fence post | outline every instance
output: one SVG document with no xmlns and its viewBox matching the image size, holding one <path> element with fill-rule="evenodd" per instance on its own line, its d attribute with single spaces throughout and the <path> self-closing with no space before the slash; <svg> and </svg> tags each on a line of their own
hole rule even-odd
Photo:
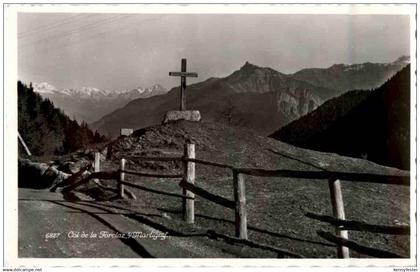
<svg viewBox="0 0 420 272">
<path fill-rule="evenodd" d="M 100 154 L 99 152 L 95 152 L 94 157 L 94 172 L 100 172 Z M 96 183 L 100 182 L 99 181 L 99 179 L 94 179 L 93 181 Z"/>
<path fill-rule="evenodd" d="M 194 223 L 194 199 L 187 199 L 183 198 L 183 208 L 184 220 L 188 223 Z M 195 184 L 195 163 L 184 160 L 184 180 L 186 183 Z M 184 159 L 195 159 L 195 145 L 190 143 L 186 143 L 184 147 Z M 183 188 L 183 195 L 189 197 L 193 198 L 196 196 L 192 192 Z"/>
<path fill-rule="evenodd" d="M 235 211 L 235 234 L 238 238 L 243 239 L 248 239 L 247 230 L 247 217 L 246 204 L 245 185 L 244 178 L 243 174 L 233 170 L 233 187 L 234 191 Z"/>
<path fill-rule="evenodd" d="M 345 220 L 345 216 L 343 198 L 341 189 L 340 180 L 336 179 L 329 179 L 329 187 L 330 193 L 333 212 L 334 217 L 341 220 Z M 349 252 L 349 248 L 341 245 L 337 245 L 337 258 L 350 258 Z M 338 225 L 336 228 L 336 235 L 344 239 L 348 239 L 348 230 L 341 230 Z"/>
<path fill-rule="evenodd" d="M 99 152 L 95 152 L 94 168 L 94 172 L 100 172 L 100 154 Z"/>
<path fill-rule="evenodd" d="M 123 157 L 120 162 L 120 174 L 119 181 L 123 181 L 124 182 L 125 177 L 125 173 L 123 172 L 125 169 L 125 165 L 126 161 Z M 124 185 L 120 182 L 118 182 L 118 186 L 119 196 L 123 198 L 125 197 L 124 190 Z"/>
</svg>

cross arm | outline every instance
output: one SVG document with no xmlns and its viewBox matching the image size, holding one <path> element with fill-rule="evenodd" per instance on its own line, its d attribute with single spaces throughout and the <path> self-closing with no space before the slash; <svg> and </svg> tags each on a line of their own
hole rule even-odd
<svg viewBox="0 0 420 272">
<path fill-rule="evenodd" d="M 173 76 L 188 77 L 198 77 L 198 74 L 197 73 L 185 72 L 169 72 L 169 76 Z"/>
</svg>

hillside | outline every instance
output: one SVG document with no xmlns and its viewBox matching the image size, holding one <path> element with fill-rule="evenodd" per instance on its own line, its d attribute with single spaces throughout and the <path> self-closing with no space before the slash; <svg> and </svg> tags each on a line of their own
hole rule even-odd
<svg viewBox="0 0 420 272">
<path fill-rule="evenodd" d="M 63 110 L 64 113 L 80 122 L 85 122 L 89 123 L 97 120 L 106 114 L 125 105 L 132 100 L 140 98 L 147 98 L 156 95 L 163 94 L 168 91 L 161 86 L 156 85 L 146 88 L 138 88 L 130 90 L 105 90 L 94 88 L 85 87 L 77 89 L 66 89 L 60 90 L 45 82 L 41 83 L 33 83 L 34 91 L 38 93 L 44 98 L 48 98 L 57 107 Z"/>
<path fill-rule="evenodd" d="M 329 95 L 333 90 L 317 87 L 305 82 L 292 79 L 285 75 L 269 68 L 264 68 L 256 66 L 247 62 L 239 70 L 224 78 L 211 78 L 205 81 L 187 87 L 187 108 L 201 110 L 204 121 L 219 122 L 253 129 L 262 134 L 266 134 L 273 131 L 277 126 L 279 120 L 283 123 L 287 123 L 312 110 L 322 102 L 324 97 Z M 132 127 L 136 129 L 160 123 L 168 110 L 178 109 L 179 101 L 179 88 L 174 88 L 166 94 L 145 99 L 138 99 L 131 102 L 124 107 L 109 114 L 91 125 L 105 134 L 109 133 L 114 136 L 118 135 L 119 129 L 123 123 L 125 127 Z M 261 112 L 261 108 L 266 109 Z"/>
<path fill-rule="evenodd" d="M 298 146 L 356 157 L 363 157 L 378 163 L 405 169 L 410 169 L 410 64 L 379 88 L 370 92 L 362 91 L 353 91 L 326 102 L 316 110 L 306 115 L 275 132 L 271 137 Z"/>
<path fill-rule="evenodd" d="M 223 78 L 211 78 L 204 81 L 187 87 L 187 108 L 200 110 L 205 121 L 221 123 L 251 129 L 262 135 L 266 135 L 313 110 L 327 100 L 342 93 L 343 89 L 353 86 L 372 88 L 384 82 L 402 68 L 403 60 L 389 64 L 365 64 L 346 66 L 341 64 L 343 69 L 309 69 L 290 75 L 284 74 L 267 67 L 260 67 L 247 62 L 239 69 L 228 76 Z M 125 106 L 106 115 L 98 121 L 92 123 L 92 127 L 107 135 L 117 136 L 121 126 L 137 129 L 160 123 L 168 110 L 177 110 L 179 103 L 179 87 L 171 89 L 167 94 L 144 99 L 136 99 Z M 315 73 L 315 77 L 309 76 Z"/>
<path fill-rule="evenodd" d="M 38 94 L 34 92 L 32 86 L 27 86 L 18 80 L 18 129 L 20 134 L 28 146 L 32 154 L 37 156 L 46 155 L 62 154 L 74 151 L 80 148 L 85 147 L 90 144 L 97 143 L 106 139 L 97 132 L 94 133 L 85 122 L 79 125 L 77 121 L 72 120 L 59 109 L 55 108 L 53 104 L 48 99 L 44 99 Z M 25 153 L 19 143 L 19 154 Z"/>
<path fill-rule="evenodd" d="M 404 173 L 396 169 L 384 167 L 368 161 L 302 149 L 265 137 L 260 136 L 251 131 L 213 123 L 180 121 L 164 125 L 153 126 L 137 131 L 131 137 L 121 137 L 109 145 L 107 151 L 107 160 L 102 163 L 103 170 L 117 169 L 120 158 L 132 155 L 153 156 L 181 156 L 184 143 L 190 141 L 196 144 L 196 158 L 242 167 L 307 171 L 337 171 L 351 173 L 367 173 L 397 175 Z M 318 236 L 316 232 L 320 230 L 333 232 L 333 228 L 328 224 L 308 217 L 307 212 L 331 216 L 330 198 L 327 180 L 257 177 L 245 176 L 248 216 L 249 238 L 253 241 L 283 248 L 310 258 L 335 257 L 335 247 Z M 167 231 L 178 237 L 183 237 L 181 233 L 201 233 L 209 229 L 228 235 L 234 235 L 234 212 L 200 197 L 196 199 L 196 222 L 194 226 L 185 224 L 181 215 L 181 199 L 170 195 L 181 193 L 177 180 L 161 178 L 138 177 L 127 174 L 127 180 L 141 186 L 140 189 L 131 188 L 138 198 L 135 202 L 112 200 L 114 196 L 105 190 L 100 194 L 96 184 L 78 190 L 103 201 L 109 199 L 104 205 L 122 205 L 143 216 L 128 216 L 134 220 Z M 399 224 L 407 225 L 409 221 L 409 187 L 367 183 L 358 183 L 342 181 L 346 213 L 346 217 L 350 220 L 362 221 L 377 225 L 397 226 Z M 196 164 L 196 185 L 212 193 L 229 199 L 233 199 L 231 171 Z M 408 236 L 397 236 L 361 231 L 351 231 L 350 238 L 366 245 L 408 256 L 410 245 Z M 178 173 L 181 169 L 180 163 L 164 162 L 147 162 L 128 159 L 127 169 L 151 173 Z M 219 248 L 225 253 L 232 253 L 242 257 L 277 258 L 273 252 L 261 250 L 239 244 L 226 243 Z M 367 256 L 353 252 L 351 257 L 362 258 Z M 201 238 L 186 235 L 192 240 Z M 215 243 L 219 241 L 209 239 L 208 243 Z"/>
</svg>

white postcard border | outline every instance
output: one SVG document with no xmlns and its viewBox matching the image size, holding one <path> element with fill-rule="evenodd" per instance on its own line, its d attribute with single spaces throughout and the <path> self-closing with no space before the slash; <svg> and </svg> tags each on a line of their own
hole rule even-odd
<svg viewBox="0 0 420 272">
<path fill-rule="evenodd" d="M 416 178 L 417 174 L 415 161 L 416 151 L 415 139 L 416 135 L 416 80 L 415 71 L 417 66 L 415 33 L 417 24 L 415 17 L 417 6 L 413 4 L 348 4 L 344 5 L 332 4 L 190 4 L 101 4 L 85 4 L 81 5 L 63 4 L 48 4 L 44 5 L 36 4 L 4 4 L 4 113 L 4 210 L 4 261 L 6 266 L 44 267 L 57 266 L 81 266 L 86 267 L 109 266 L 170 267 L 200 266 L 213 267 L 230 266 L 241 267 L 245 266 L 260 267 L 306 267 L 310 266 L 335 267 L 345 267 L 349 266 L 362 267 L 374 266 L 379 267 L 389 267 L 412 266 L 416 264 L 417 242 L 417 226 L 415 216 L 417 202 L 415 193 L 417 189 Z M 17 133 L 17 94 L 16 90 L 17 74 L 17 12 L 67 12 L 138 13 L 194 13 L 211 14 L 222 13 L 283 14 L 398 14 L 410 16 L 411 62 L 411 177 L 411 212 L 411 257 L 406 259 L 304 259 L 304 261 L 295 259 L 133 259 L 111 258 L 17 258 L 17 235 Z"/>
</svg>

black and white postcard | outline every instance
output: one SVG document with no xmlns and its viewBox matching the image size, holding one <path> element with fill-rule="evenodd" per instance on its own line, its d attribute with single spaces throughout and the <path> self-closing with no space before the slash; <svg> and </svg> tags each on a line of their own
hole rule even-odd
<svg viewBox="0 0 420 272">
<path fill-rule="evenodd" d="M 416 136 L 416 4 L 303 4 L 297 5 L 273 4 L 4 4 L 4 221 L 5 267 L 92 266 L 271 266 L 276 267 L 347 266 L 417 267 Z"/>
</svg>

